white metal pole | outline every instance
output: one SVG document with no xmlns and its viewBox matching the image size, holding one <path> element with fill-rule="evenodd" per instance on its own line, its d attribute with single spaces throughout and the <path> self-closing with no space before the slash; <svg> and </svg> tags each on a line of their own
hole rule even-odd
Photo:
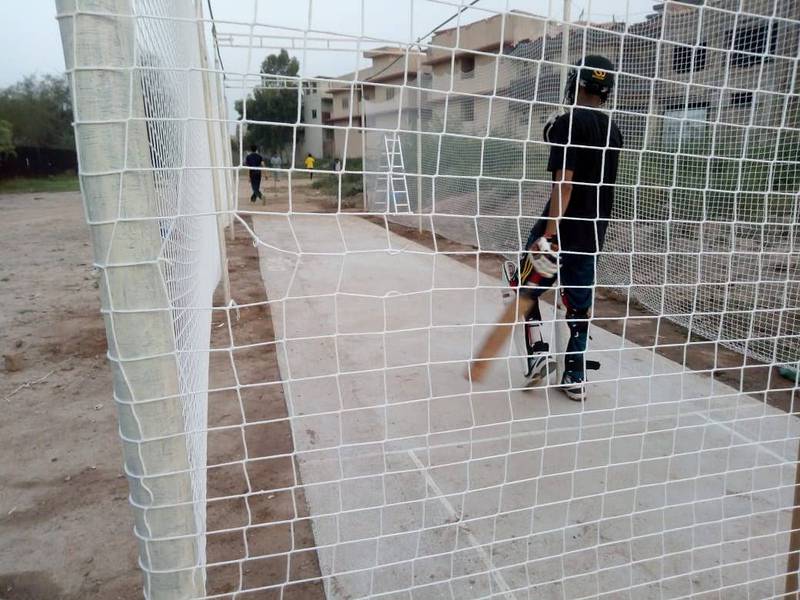
<svg viewBox="0 0 800 600">
<path fill-rule="evenodd" d="M 423 185 L 422 172 L 422 137 L 421 133 L 422 129 L 422 65 L 421 56 L 417 54 L 417 145 L 417 161 L 417 175 L 416 180 L 418 223 L 418 231 L 421 235 L 423 228 L 423 219 L 422 212 L 423 208 L 422 199 Z"/>
<path fill-rule="evenodd" d="M 140 75 L 136 68 L 136 20 L 130 0 L 105 0 L 102 13 L 80 12 L 75 0 L 55 0 L 66 66 L 74 102 L 75 128 L 83 201 L 92 239 L 95 265 L 100 271 L 101 308 L 105 321 L 126 476 L 128 480 L 146 599 L 173 600 L 205 596 L 204 540 L 195 511 L 187 433 L 182 408 L 172 314 L 161 262 L 162 235 L 158 216 Z"/>
<path fill-rule="evenodd" d="M 563 0 L 563 15 L 562 38 L 561 52 L 560 87 L 559 93 L 563 94 L 566 84 L 569 60 L 569 24 L 571 17 L 571 8 L 572 0 Z"/>
<path fill-rule="evenodd" d="M 218 101 L 221 113 L 224 117 L 224 121 L 221 125 L 222 147 L 224 155 L 225 164 L 227 168 L 225 172 L 227 203 L 229 211 L 227 222 L 229 230 L 229 238 L 231 241 L 235 240 L 235 235 L 236 221 L 234 217 L 238 209 L 238 192 L 236 188 L 238 177 L 234 175 L 233 169 L 232 156 L 231 140 L 228 128 L 229 119 L 228 114 L 228 109 L 224 92 L 224 75 L 218 75 Z M 215 56 L 215 67 L 220 74 L 222 71 L 222 65 Z"/>
<path fill-rule="evenodd" d="M 367 180 L 365 171 L 366 169 L 366 160 L 367 156 L 366 151 L 366 137 L 367 133 L 366 124 L 366 108 L 364 94 L 364 87 L 362 83 L 360 86 L 360 97 L 359 101 L 360 111 L 361 141 L 361 156 L 362 164 L 361 168 L 362 174 L 362 189 L 363 211 L 368 213 Z"/>
<path fill-rule="evenodd" d="M 565 368 L 565 361 L 567 341 L 566 309 L 560 299 L 560 295 L 556 293 L 555 305 L 556 311 L 556 320 L 554 324 L 554 339 L 556 350 L 556 361 L 557 381 L 561 381 Z M 569 24 L 571 17 L 571 0 L 563 0 L 563 14 L 560 79 L 560 88 L 559 92 L 562 96 L 562 103 L 569 67 Z"/>
<path fill-rule="evenodd" d="M 228 129 L 229 117 L 224 88 L 224 80 L 223 67 L 215 51 L 214 62 L 216 72 L 214 77 L 219 115 L 222 119 L 219 125 L 222 155 L 225 168 L 224 175 L 226 202 L 228 213 L 225 222 L 229 229 L 230 240 L 235 240 L 235 222 L 234 215 L 237 209 L 237 194 L 235 190 L 235 178 L 233 173 L 231 141 Z"/>
<path fill-rule="evenodd" d="M 214 194 L 214 203 L 217 224 L 220 265 L 225 305 L 230 306 L 231 294 L 225 234 L 225 220 L 227 213 L 227 198 L 225 198 L 224 172 L 220 173 L 219 168 L 223 166 L 218 151 L 217 145 L 218 123 L 214 120 L 219 115 L 212 109 L 214 105 L 210 86 L 212 74 L 208 70 L 207 47 L 205 41 L 205 33 L 202 2 L 196 2 L 196 12 L 199 50 L 201 65 L 204 69 L 201 75 L 203 87 L 207 134 L 211 161 L 211 171 Z"/>
</svg>

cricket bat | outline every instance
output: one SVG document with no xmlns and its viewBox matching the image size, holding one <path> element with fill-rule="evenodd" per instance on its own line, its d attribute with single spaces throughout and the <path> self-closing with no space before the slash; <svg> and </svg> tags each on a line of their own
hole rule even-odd
<svg viewBox="0 0 800 600">
<path fill-rule="evenodd" d="M 500 317 L 497 323 L 479 348 L 469 366 L 468 378 L 475 382 L 483 381 L 492 363 L 492 359 L 496 358 L 507 342 L 513 330 L 514 324 L 522 320 L 532 307 L 534 300 L 523 295 L 518 295 L 514 302 L 509 303 Z"/>
</svg>

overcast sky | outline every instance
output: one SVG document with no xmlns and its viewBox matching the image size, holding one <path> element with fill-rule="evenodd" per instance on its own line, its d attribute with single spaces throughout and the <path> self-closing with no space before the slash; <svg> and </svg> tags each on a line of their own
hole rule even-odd
<svg viewBox="0 0 800 600">
<path fill-rule="evenodd" d="M 407 41 L 421 36 L 457 11 L 458 0 L 211 0 L 218 21 L 230 20 L 241 24 L 218 24 L 221 31 L 249 32 L 250 27 L 241 23 L 271 24 L 275 26 L 318 30 L 357 35 L 363 31 L 365 35 L 388 40 Z M 7 86 L 30 74 L 55 74 L 63 72 L 64 66 L 59 32 L 55 16 L 55 0 L 0 0 L 0 21 L 2 28 L 0 39 L 0 86 Z M 623 20 L 627 10 L 632 20 L 640 20 L 652 8 L 653 0 L 572 0 L 572 19 L 584 18 L 598 21 Z M 491 12 L 482 12 L 481 8 L 491 10 L 517 9 L 560 18 L 563 0 L 480 0 L 475 7 L 462 15 L 462 22 L 469 22 L 490 16 Z M 338 75 L 354 69 L 356 55 L 330 52 L 307 52 L 303 66 L 303 75 Z M 256 49 L 251 55 L 248 68 L 247 51 L 225 48 L 223 56 L 228 70 L 254 70 L 268 51 Z"/>
<path fill-rule="evenodd" d="M 55 4 L 53 0 L 0 0 L 0 22 L 2 29 L 0 36 L 0 56 L 4 57 L 0 63 L 0 86 L 6 86 L 15 82 L 29 74 L 57 74 L 63 72 L 64 64 L 60 36 L 55 16 Z"/>
<path fill-rule="evenodd" d="M 271 44 L 284 45 L 275 41 L 275 35 L 293 35 L 285 29 L 297 29 L 296 51 L 289 50 L 301 61 L 301 75 L 310 76 L 322 75 L 333 76 L 346 73 L 367 65 L 360 53 L 310 50 L 312 43 L 303 43 L 302 34 L 307 30 L 368 37 L 403 44 L 427 35 L 430 31 L 458 12 L 459 6 L 467 6 L 471 0 L 263 0 L 251 1 L 213 0 L 214 13 L 220 34 L 236 33 L 246 45 L 250 45 L 249 32 L 256 34 L 252 45 L 258 44 L 258 34 L 272 37 Z M 652 10 L 653 0 L 572 0 L 571 20 L 583 19 L 597 21 L 624 20 L 627 12 L 630 21 L 640 21 Z M 504 10 L 521 10 L 540 15 L 562 19 L 564 0 L 480 0 L 475 6 L 466 8 L 459 17 L 445 25 L 451 27 L 490 17 Z M 226 69 L 231 72 L 257 73 L 261 61 L 265 55 L 276 50 L 270 48 L 256 49 L 224 47 L 222 51 Z M 259 24 L 252 29 L 250 23 Z"/>
</svg>

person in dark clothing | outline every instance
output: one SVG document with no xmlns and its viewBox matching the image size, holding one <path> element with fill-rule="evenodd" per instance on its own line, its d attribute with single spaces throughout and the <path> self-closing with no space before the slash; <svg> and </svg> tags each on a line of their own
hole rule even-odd
<svg viewBox="0 0 800 600">
<path fill-rule="evenodd" d="M 540 218 L 531 230 L 519 266 L 507 263 L 505 273 L 511 284 L 519 287 L 519 293 L 535 300 L 525 316 L 525 343 L 528 361 L 526 377 L 531 385 L 546 378 L 553 363 L 548 344 L 543 341 L 540 329 L 541 319 L 538 298 L 560 278 L 561 303 L 565 307 L 569 338 L 565 349 L 558 348 L 559 353 L 564 352 L 564 367 L 560 384 L 567 396 L 576 401 L 585 401 L 586 362 L 585 355 L 595 279 L 596 256 L 602 249 L 612 211 L 620 148 L 624 145 L 621 132 L 608 113 L 600 108 L 613 89 L 615 65 L 602 56 L 586 56 L 569 72 L 565 93 L 565 103 L 570 106 L 568 111 L 550 120 L 544 128 L 544 139 L 551 145 L 547 168 L 553 181 L 550 197 Z"/>
<path fill-rule="evenodd" d="M 249 169 L 249 176 L 252 192 L 250 199 L 251 203 L 255 203 L 256 199 L 260 198 L 265 203 L 263 195 L 260 190 L 261 176 L 261 172 L 260 168 L 263 162 L 263 158 L 257 151 L 257 146 L 253 144 L 250 148 L 251 152 L 245 157 L 245 164 Z"/>
</svg>

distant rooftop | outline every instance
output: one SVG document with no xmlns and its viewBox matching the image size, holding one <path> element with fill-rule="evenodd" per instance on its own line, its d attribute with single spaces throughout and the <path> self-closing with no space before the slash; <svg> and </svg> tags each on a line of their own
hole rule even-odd
<svg viewBox="0 0 800 600">
<path fill-rule="evenodd" d="M 449 27 L 437 30 L 433 32 L 433 35 L 438 35 L 461 28 L 468 27 L 487 22 L 502 16 L 502 13 L 497 13 L 489 17 L 468 23 L 461 23 L 457 26 Z M 543 16 L 525 11 L 515 9 L 508 12 L 512 14 L 541 19 L 546 19 Z"/>
<path fill-rule="evenodd" d="M 680 3 L 670 3 L 669 5 L 671 10 L 688 10 L 691 8 L 688 6 L 681 6 L 681 4 L 688 5 L 701 6 L 705 4 L 705 0 L 680 0 Z M 653 7 L 653 11 L 660 12 L 664 12 L 665 5 L 668 3 L 661 1 L 655 3 Z"/>
<path fill-rule="evenodd" d="M 375 49 L 364 51 L 362 55 L 366 58 L 374 58 L 384 56 L 404 56 L 407 50 L 405 48 L 398 46 L 383 46 Z M 424 54 L 418 51 L 409 50 L 409 54 Z"/>
</svg>

